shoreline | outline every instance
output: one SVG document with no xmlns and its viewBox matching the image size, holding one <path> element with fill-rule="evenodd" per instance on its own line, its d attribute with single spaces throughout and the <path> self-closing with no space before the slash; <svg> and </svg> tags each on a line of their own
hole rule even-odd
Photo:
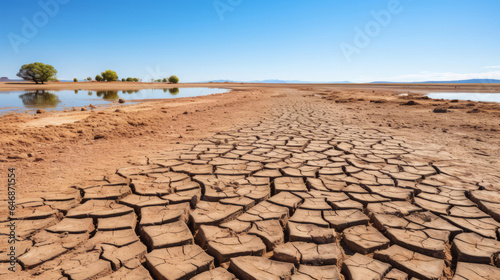
<svg viewBox="0 0 500 280">
<path fill-rule="evenodd" d="M 29 82 L 0 82 L 0 95 L 4 91 L 9 91 L 3 94 L 8 94 L 13 91 L 15 92 L 33 90 L 46 90 L 50 91 L 71 90 L 91 90 L 95 91 L 104 90 L 120 91 L 131 90 L 156 89 L 187 88 L 213 88 L 233 90 L 233 89 L 244 90 L 252 89 L 257 87 L 272 88 L 332 87 L 336 88 L 357 90 L 368 89 L 372 89 L 392 91 L 401 91 L 401 95 L 407 95 L 408 97 L 423 96 L 430 93 L 450 92 L 457 93 L 463 92 L 482 93 L 500 93 L 500 84 L 421 84 L 367 83 L 326 84 L 320 83 L 312 84 L 278 83 L 232 83 L 228 82 L 222 83 L 181 83 L 177 84 L 165 83 L 135 82 L 48 82 L 42 85 Z M 180 97 L 176 98 L 148 99 L 127 100 L 128 104 L 132 104 L 162 100 L 176 99 L 185 97 Z M 0 114 L 0 118 L 5 115 L 11 113 L 21 113 L 32 112 L 42 108 L 31 109 L 22 107 L 17 107 L 20 112 L 9 111 Z M 60 110 L 54 109 L 49 111 L 65 112 L 74 111 L 70 109 L 74 107 L 81 108 L 86 108 L 90 105 L 82 106 L 66 106 Z M 91 105 L 99 107 L 108 107 L 116 103 L 116 99 L 108 104 Z M 496 102 L 470 100 L 470 102 L 481 102 L 487 104 Z M 10 109 L 6 107 L 0 110 L 5 110 Z"/>
<path fill-rule="evenodd" d="M 193 96 L 172 96 L 169 98 L 154 98 L 132 99 L 127 99 L 128 95 L 123 96 L 115 99 L 105 99 L 97 97 L 90 99 L 84 99 L 79 103 L 88 103 L 81 105 L 67 105 L 59 104 L 54 107 L 36 107 L 32 108 L 26 107 L 12 107 L 14 106 L 0 108 L 0 110 L 10 110 L 5 112 L 0 112 L 0 118 L 6 114 L 17 113 L 23 113 L 34 114 L 38 109 L 42 109 L 48 112 L 69 112 L 84 108 L 88 109 L 103 108 L 119 104 L 119 100 L 119 99 L 124 98 L 126 105 L 163 100 L 177 99 L 188 98 Z M 216 89 L 224 90 L 224 92 L 210 93 L 204 93 L 198 96 L 203 96 L 228 93 L 232 89 L 220 88 L 211 88 Z M 55 90 L 45 89 L 40 89 L 52 93 L 57 94 L 58 91 L 69 91 L 73 89 L 59 89 Z M 104 91 L 113 91 L 120 92 L 131 91 L 131 89 L 107 89 Z M 99 92 L 99 90 L 78 88 L 80 89 L 75 89 L 75 94 L 78 91 L 88 91 Z M 142 89 L 133 89 L 136 90 L 162 90 L 164 91 L 171 88 L 156 89 L 158 88 L 146 88 Z M 10 91 L 4 94 L 20 93 L 24 92 L 22 89 L 17 91 Z M 193 87 L 178 87 L 181 88 L 195 88 Z M 66 100 L 66 102 L 71 102 L 71 100 Z M 59 103 L 63 103 L 63 101 L 59 101 Z M 123 105 L 123 102 L 119 105 Z M 1 87 L 0 92 L 1 94 Z"/>
<path fill-rule="evenodd" d="M 435 84 L 391 83 L 354 83 L 338 84 L 316 83 L 306 83 L 302 84 L 296 83 L 199 83 L 180 83 L 176 84 L 164 83 L 136 82 L 48 82 L 42 85 L 29 82 L 0 82 L 0 91 L 27 90 L 66 90 L 85 89 L 89 90 L 112 89 L 117 90 L 140 89 L 157 89 L 189 87 L 201 87 L 218 88 L 221 86 L 226 86 L 242 88 L 264 87 L 273 88 L 291 88 L 312 86 L 315 87 L 328 87 L 357 88 L 361 89 L 366 88 L 388 89 L 399 90 L 419 90 L 423 91 L 436 90 L 450 90 L 459 92 L 472 90 L 479 92 L 489 92 L 500 93 L 500 84 Z"/>
</svg>

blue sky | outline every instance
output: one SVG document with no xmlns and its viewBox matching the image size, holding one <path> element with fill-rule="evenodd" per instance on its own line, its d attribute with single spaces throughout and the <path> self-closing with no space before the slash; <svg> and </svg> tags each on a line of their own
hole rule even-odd
<svg viewBox="0 0 500 280">
<path fill-rule="evenodd" d="M 55 65 L 60 79 L 85 78 L 109 69 L 117 71 L 120 77 L 158 78 L 175 74 L 186 82 L 204 81 L 218 79 L 245 80 L 278 79 L 312 81 L 346 81 L 363 82 L 380 80 L 407 81 L 440 80 L 476 78 L 500 78 L 500 16 L 500 1 L 494 0 L 412 0 L 311 0 L 185 0 L 181 1 L 77 0 L 3 0 L 0 12 L 0 49 L 2 56 L 0 64 L 0 76 L 14 77 L 22 64 L 38 61 Z"/>
</svg>

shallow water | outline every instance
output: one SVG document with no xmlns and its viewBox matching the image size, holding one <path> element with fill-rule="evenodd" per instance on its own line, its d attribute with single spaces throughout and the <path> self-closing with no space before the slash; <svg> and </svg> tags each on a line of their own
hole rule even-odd
<svg viewBox="0 0 500 280">
<path fill-rule="evenodd" d="M 451 100 L 455 99 L 460 100 L 479 101 L 484 102 L 496 102 L 500 103 L 500 93 L 476 93 L 456 92 L 437 92 L 433 93 L 430 93 L 426 95 L 430 98 L 437 99 L 444 99 Z"/>
<path fill-rule="evenodd" d="M 47 111 L 56 110 L 63 110 L 67 108 L 87 106 L 91 104 L 94 105 L 107 105 L 122 98 L 128 101 L 133 101 L 145 99 L 165 99 L 187 97 L 193 97 L 227 92 L 230 90 L 217 88 L 172 88 L 168 89 L 150 89 L 134 90 L 112 91 L 72 90 L 50 91 L 41 90 L 39 91 L 0 91 L 0 115 L 10 111 L 23 112 L 31 110 L 43 109 Z"/>
</svg>

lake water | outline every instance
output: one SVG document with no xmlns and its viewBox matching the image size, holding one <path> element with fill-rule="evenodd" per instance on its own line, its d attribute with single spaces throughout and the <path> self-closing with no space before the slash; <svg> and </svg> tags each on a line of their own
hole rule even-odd
<svg viewBox="0 0 500 280">
<path fill-rule="evenodd" d="M 87 106 L 91 104 L 94 105 L 108 105 L 122 98 L 129 102 L 146 99 L 165 99 L 187 97 L 193 97 L 227 92 L 230 90 L 217 88 L 172 88 L 168 89 L 151 89 L 133 90 L 111 91 L 75 90 L 47 91 L 43 90 L 35 91 L 0 91 L 0 115 L 11 111 L 22 112 L 29 110 L 43 109 L 47 111 L 56 110 L 63 110 L 67 108 Z"/>
<path fill-rule="evenodd" d="M 486 102 L 496 102 L 500 103 L 500 93 L 476 93 L 456 92 L 437 92 L 433 93 L 430 93 L 426 95 L 430 98 L 437 99 L 441 99 L 454 100 L 452 99 L 463 100 L 477 101 Z"/>
</svg>

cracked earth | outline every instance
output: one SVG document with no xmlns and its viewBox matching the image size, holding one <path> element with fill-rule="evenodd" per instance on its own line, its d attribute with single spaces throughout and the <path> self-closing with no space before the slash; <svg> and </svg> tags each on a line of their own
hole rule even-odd
<svg viewBox="0 0 500 280">
<path fill-rule="evenodd" d="M 324 103 L 301 103 L 294 99 L 285 99 L 271 112 L 271 116 L 220 132 L 193 145 L 149 156 L 146 164 L 120 168 L 114 174 L 62 192 L 41 192 L 19 199 L 15 219 L 17 226 L 18 279 L 262 279 L 324 280 L 349 279 L 420 279 L 489 280 L 500 279 L 500 192 L 494 187 L 497 183 L 467 177 L 465 171 L 450 164 L 423 160 L 416 148 L 402 139 L 376 129 L 368 129 L 342 124 Z M 13 275 L 7 273 L 7 245 L 2 238 L 0 261 L 0 278 L 13 279 Z M 2 235 L 7 235 L 8 214 L 2 213 Z"/>
</svg>

